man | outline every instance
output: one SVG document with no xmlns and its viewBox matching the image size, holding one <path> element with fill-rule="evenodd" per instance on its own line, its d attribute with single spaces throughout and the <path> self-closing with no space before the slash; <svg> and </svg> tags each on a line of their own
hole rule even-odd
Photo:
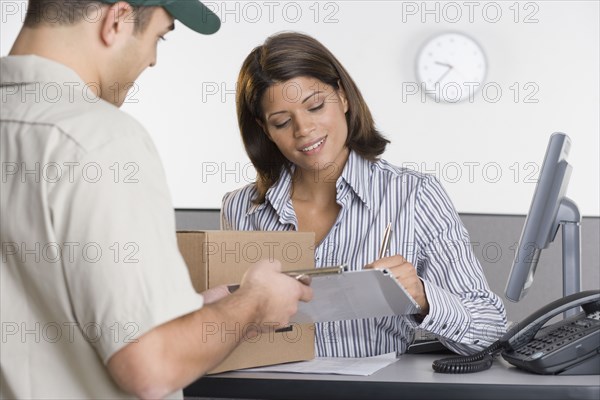
<svg viewBox="0 0 600 400">
<path fill-rule="evenodd" d="M 2 333 L 0 398 L 118 398 L 132 395 L 143 398 L 182 397 L 181 389 L 218 364 L 244 338 L 287 324 L 299 301 L 308 301 L 312 295 L 311 289 L 279 272 L 279 263 L 263 261 L 252 267 L 243 278 L 240 289 L 228 297 L 215 292 L 202 296 L 194 292 L 177 246 L 172 207 L 160 161 L 148 134 L 135 120 L 120 111 L 127 89 L 145 68 L 156 64 L 156 43 L 174 27 L 174 18 L 196 31 L 210 35 L 219 28 L 219 19 L 196 0 L 106 0 L 102 3 L 86 0 L 30 0 L 26 21 L 8 57 L 1 59 L 0 92 L 2 103 L 0 114 L 0 152 L 2 167 L 2 190 L 0 195 L 2 258 L 0 282 Z M 206 334 L 216 326 L 230 334 Z"/>
</svg>

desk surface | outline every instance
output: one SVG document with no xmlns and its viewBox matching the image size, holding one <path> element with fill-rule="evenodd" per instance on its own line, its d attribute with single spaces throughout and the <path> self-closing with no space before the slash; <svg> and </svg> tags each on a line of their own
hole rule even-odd
<svg viewBox="0 0 600 400">
<path fill-rule="evenodd" d="M 370 376 L 363 377 L 325 374 L 262 373 L 237 371 L 208 376 L 198 380 L 184 390 L 185 396 L 269 399 L 301 399 L 316 398 L 339 399 L 379 399 L 418 398 L 419 400 L 432 399 L 540 399 L 600 399 L 600 375 L 578 376 L 548 376 L 532 374 L 515 368 L 500 358 L 496 359 L 491 369 L 479 373 L 455 375 L 435 373 L 431 367 L 432 361 L 448 355 L 406 355 L 400 356 L 398 361 Z"/>
</svg>

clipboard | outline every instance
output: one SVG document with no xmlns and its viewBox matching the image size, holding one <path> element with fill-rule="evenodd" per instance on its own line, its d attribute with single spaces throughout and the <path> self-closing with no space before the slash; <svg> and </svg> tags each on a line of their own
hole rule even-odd
<svg viewBox="0 0 600 400">
<path fill-rule="evenodd" d="M 365 270 L 342 272 L 333 274 L 313 275 L 311 285 L 313 292 L 313 298 L 309 303 L 300 302 L 297 313 L 292 317 L 290 322 L 299 323 L 311 323 L 402 315 L 415 314 L 420 312 L 420 307 L 388 270 L 384 269 L 369 269 Z"/>
</svg>

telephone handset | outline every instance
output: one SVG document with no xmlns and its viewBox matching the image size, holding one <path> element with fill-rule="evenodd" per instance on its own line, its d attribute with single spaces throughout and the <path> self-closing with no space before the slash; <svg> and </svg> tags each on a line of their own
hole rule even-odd
<svg viewBox="0 0 600 400">
<path fill-rule="evenodd" d="M 600 374 L 600 291 L 596 290 L 576 293 L 557 300 L 544 307 L 513 327 L 501 338 L 486 349 L 471 356 L 448 358 L 434 361 L 432 367 L 436 372 L 447 373 L 466 373 L 482 371 L 490 368 L 495 357 L 501 353 L 506 361 L 520 368 L 540 374 L 580 375 L 585 374 Z M 544 328 L 543 327 L 549 320 L 567 310 L 582 306 L 583 312 Z"/>
</svg>

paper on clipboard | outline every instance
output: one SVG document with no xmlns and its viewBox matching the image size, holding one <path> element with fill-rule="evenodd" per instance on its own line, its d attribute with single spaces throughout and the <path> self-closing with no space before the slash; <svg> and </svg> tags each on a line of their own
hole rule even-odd
<svg viewBox="0 0 600 400">
<path fill-rule="evenodd" d="M 307 303 L 300 302 L 297 314 L 292 317 L 291 322 L 298 323 L 324 322 L 342 320 L 413 314 L 417 313 L 421 310 L 418 305 L 394 277 L 390 272 L 384 269 L 368 269 L 364 270 L 344 272 L 339 274 L 316 276 L 312 278 L 313 299 Z"/>
</svg>

